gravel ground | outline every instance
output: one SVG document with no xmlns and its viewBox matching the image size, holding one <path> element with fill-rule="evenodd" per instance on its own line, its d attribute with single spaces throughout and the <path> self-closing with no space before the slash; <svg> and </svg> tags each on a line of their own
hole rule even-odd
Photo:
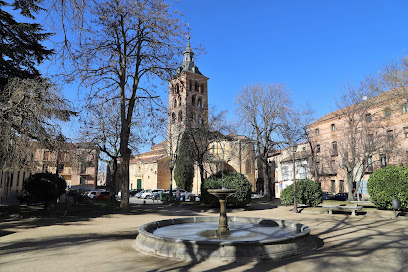
<svg viewBox="0 0 408 272">
<path fill-rule="evenodd" d="M 308 225 L 311 229 L 311 233 L 318 245 L 317 249 L 305 255 L 277 261 L 241 264 L 237 263 L 216 263 L 208 261 L 197 263 L 189 263 L 149 256 L 135 250 L 131 245 L 137 234 L 137 227 L 150 221 L 189 216 L 218 216 L 213 210 L 203 211 L 189 207 L 161 205 L 132 205 L 132 212 L 126 215 L 114 214 L 91 217 L 35 218 L 16 219 L 11 218 L 5 219 L 0 223 L 0 272 L 37 271 L 169 271 L 331 271 L 408 271 L 408 221 L 404 220 L 360 215 L 355 217 L 345 214 L 321 214 L 307 213 L 293 214 L 288 207 L 260 203 L 253 206 L 248 210 L 233 210 L 228 213 L 237 216 L 262 217 L 295 221 Z"/>
</svg>

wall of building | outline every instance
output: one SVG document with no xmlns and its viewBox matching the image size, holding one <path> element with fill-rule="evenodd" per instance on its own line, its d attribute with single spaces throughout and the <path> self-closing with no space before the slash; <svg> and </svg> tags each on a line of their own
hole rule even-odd
<svg viewBox="0 0 408 272">
<path fill-rule="evenodd" d="M 362 180 L 367 181 L 370 174 L 375 170 L 390 164 L 398 165 L 401 164 L 407 165 L 408 152 L 408 117 L 406 100 L 402 99 L 391 91 L 374 98 L 372 106 L 367 111 L 362 113 L 364 118 L 359 126 L 364 126 L 368 127 L 373 141 L 367 137 L 367 141 L 372 141 L 374 146 L 380 146 L 380 148 L 376 148 L 369 162 L 367 162 L 366 166 L 372 165 L 365 170 L 365 174 Z M 321 183 L 323 191 L 329 191 L 335 193 L 348 191 L 347 184 L 347 177 L 343 167 L 345 152 L 347 150 L 347 128 L 346 117 L 339 111 L 329 114 L 313 123 L 309 126 L 309 130 L 315 144 L 319 146 L 320 152 L 317 157 L 320 157 L 319 170 L 320 175 L 319 180 Z M 362 189 L 362 193 L 366 193 L 366 187 Z"/>
<path fill-rule="evenodd" d="M 31 174 L 27 171 L 21 170 L 14 171 L 0 171 L 0 204 L 4 203 L 13 204 L 17 203 L 17 197 L 22 194 L 23 184 L 24 179 L 28 177 Z"/>
</svg>

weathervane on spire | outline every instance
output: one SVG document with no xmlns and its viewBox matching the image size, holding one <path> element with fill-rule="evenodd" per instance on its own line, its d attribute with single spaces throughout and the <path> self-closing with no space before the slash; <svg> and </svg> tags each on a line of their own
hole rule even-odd
<svg viewBox="0 0 408 272">
<path fill-rule="evenodd" d="M 188 40 L 188 46 L 190 42 L 190 29 L 189 22 L 186 24 L 188 25 L 187 30 L 188 28 L 188 34 L 186 36 Z"/>
</svg>

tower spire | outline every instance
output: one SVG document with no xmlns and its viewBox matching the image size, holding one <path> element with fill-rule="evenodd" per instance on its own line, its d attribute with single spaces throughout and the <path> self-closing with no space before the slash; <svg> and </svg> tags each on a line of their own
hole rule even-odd
<svg viewBox="0 0 408 272">
<path fill-rule="evenodd" d="M 183 60 L 181 66 L 177 69 L 177 73 L 179 73 L 183 71 L 186 71 L 202 75 L 201 74 L 198 68 L 194 63 L 194 58 L 193 60 L 194 53 L 191 48 L 190 41 L 190 28 L 188 23 L 188 35 L 186 35 L 188 41 L 187 46 L 183 53 Z"/>
</svg>

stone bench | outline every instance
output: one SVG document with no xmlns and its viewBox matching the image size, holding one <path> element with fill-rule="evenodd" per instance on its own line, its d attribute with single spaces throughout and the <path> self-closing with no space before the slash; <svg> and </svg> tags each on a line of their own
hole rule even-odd
<svg viewBox="0 0 408 272">
<path fill-rule="evenodd" d="M 328 210 L 328 213 L 331 214 L 332 214 L 332 211 L 351 211 L 352 215 L 352 216 L 356 216 L 356 212 L 357 210 L 359 211 L 364 207 L 360 206 L 348 206 L 330 205 L 324 205 L 321 207 L 325 210 Z"/>
</svg>

